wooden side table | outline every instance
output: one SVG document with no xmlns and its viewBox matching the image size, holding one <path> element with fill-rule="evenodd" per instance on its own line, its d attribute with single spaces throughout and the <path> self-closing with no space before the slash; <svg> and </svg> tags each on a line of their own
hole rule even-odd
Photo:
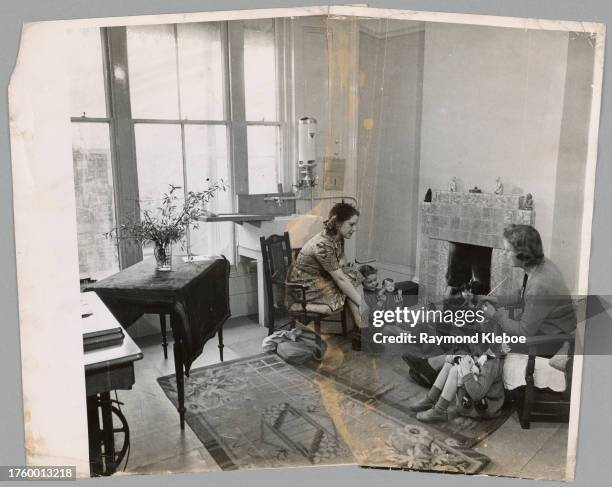
<svg viewBox="0 0 612 487">
<path fill-rule="evenodd" d="M 222 326 L 230 315 L 229 300 L 229 262 L 223 257 L 205 261 L 184 262 L 181 257 L 173 257 L 173 271 L 156 271 L 154 259 L 147 259 L 89 286 L 100 298 L 120 323 L 127 328 L 144 313 L 163 315 L 170 315 L 170 324 L 174 341 L 173 347 L 178 397 L 178 410 L 180 418 L 180 428 L 184 429 L 184 374 L 188 376 L 191 364 L 201 354 L 205 344 L 213 336 L 218 335 L 220 357 L 223 361 L 223 345 Z"/>
</svg>

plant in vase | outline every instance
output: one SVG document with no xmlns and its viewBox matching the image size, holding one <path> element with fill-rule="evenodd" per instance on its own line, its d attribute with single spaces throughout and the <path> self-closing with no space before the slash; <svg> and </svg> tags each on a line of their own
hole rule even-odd
<svg viewBox="0 0 612 487">
<path fill-rule="evenodd" d="M 169 192 L 162 194 L 161 205 L 153 211 L 144 209 L 141 213 L 139 220 L 126 220 L 105 234 L 107 237 L 131 240 L 142 245 L 151 242 L 155 245 L 154 254 L 158 271 L 168 271 L 172 269 L 172 244 L 181 241 L 185 235 L 188 228 L 195 229 L 199 228 L 199 218 L 207 215 L 207 204 L 218 192 L 227 190 L 227 186 L 222 179 L 213 183 L 209 183 L 209 188 L 198 192 L 190 191 L 185 194 L 178 190 L 183 189 L 179 186 L 169 185 Z"/>
</svg>

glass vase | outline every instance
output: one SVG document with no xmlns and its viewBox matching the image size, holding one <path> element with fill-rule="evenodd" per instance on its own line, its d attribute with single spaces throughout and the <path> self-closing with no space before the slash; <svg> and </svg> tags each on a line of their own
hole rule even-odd
<svg viewBox="0 0 612 487">
<path fill-rule="evenodd" d="M 155 245 L 154 254 L 156 261 L 156 270 L 161 271 L 167 272 L 172 270 L 172 243 L 157 243 L 156 241 Z"/>
</svg>

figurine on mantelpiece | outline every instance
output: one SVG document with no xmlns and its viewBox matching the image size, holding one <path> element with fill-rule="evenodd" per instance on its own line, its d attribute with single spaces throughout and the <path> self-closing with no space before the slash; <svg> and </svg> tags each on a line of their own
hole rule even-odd
<svg viewBox="0 0 612 487">
<path fill-rule="evenodd" d="M 533 210 L 534 205 L 532 193 L 528 193 L 525 198 L 524 205 L 524 210 Z"/>
<path fill-rule="evenodd" d="M 502 182 L 500 177 L 497 177 L 496 182 L 496 187 L 494 191 L 494 193 L 498 195 L 502 195 L 504 190 Z"/>
<path fill-rule="evenodd" d="M 457 179 L 458 178 L 454 177 L 450 180 L 449 184 L 448 189 L 450 192 L 457 192 Z"/>
<path fill-rule="evenodd" d="M 429 187 L 425 195 L 424 202 L 428 202 L 428 203 L 432 201 L 432 191 Z"/>
</svg>

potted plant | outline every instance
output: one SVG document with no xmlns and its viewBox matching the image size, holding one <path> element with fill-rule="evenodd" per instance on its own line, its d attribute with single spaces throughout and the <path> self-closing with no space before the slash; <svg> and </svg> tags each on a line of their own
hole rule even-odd
<svg viewBox="0 0 612 487">
<path fill-rule="evenodd" d="M 170 190 L 162 195 L 160 206 L 154 210 L 142 210 L 139 220 L 126 220 L 105 234 L 107 237 L 132 240 L 142 245 L 149 242 L 154 244 L 154 254 L 156 261 L 156 269 L 162 271 L 172 271 L 172 244 L 182 240 L 188 228 L 197 229 L 199 225 L 199 218 L 207 214 L 207 203 L 220 191 L 224 191 L 228 188 L 222 179 L 209 185 L 207 189 L 198 192 L 190 191 L 185 194 L 180 190 L 180 186 L 169 185 Z"/>
</svg>

